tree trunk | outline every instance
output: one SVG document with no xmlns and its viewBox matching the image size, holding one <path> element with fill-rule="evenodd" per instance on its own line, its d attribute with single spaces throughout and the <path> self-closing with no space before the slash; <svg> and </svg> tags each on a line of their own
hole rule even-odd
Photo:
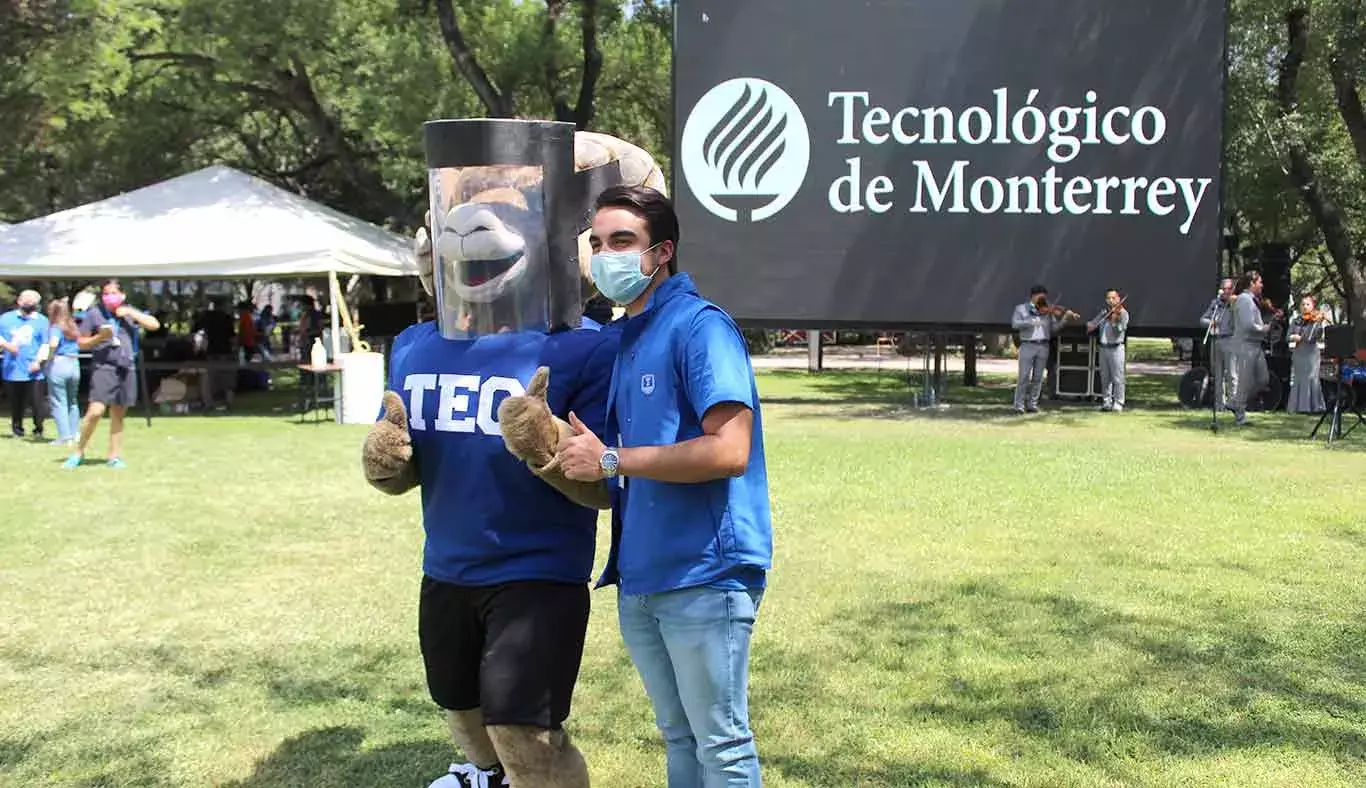
<svg viewBox="0 0 1366 788">
<path fill-rule="evenodd" d="M 1362 295 L 1366 293 L 1366 280 L 1355 255 L 1345 219 L 1339 206 L 1327 193 L 1318 177 L 1303 140 L 1291 134 L 1288 149 L 1289 175 L 1324 237 L 1326 245 L 1341 275 L 1348 298 L 1348 314 L 1354 322 L 1366 324 Z M 1286 52 L 1278 68 L 1277 94 L 1281 120 L 1290 119 L 1298 110 L 1298 77 L 1308 49 L 1309 13 L 1306 8 L 1295 8 L 1285 15 L 1288 39 Z M 1357 99 L 1356 106 L 1359 113 L 1361 103 Z M 1354 87 L 1349 98 L 1355 98 Z"/>
<path fill-rule="evenodd" d="M 587 129 L 595 114 L 595 99 L 597 83 L 602 71 L 603 57 L 597 41 L 597 0 L 582 0 L 581 42 L 583 56 L 582 71 L 576 104 L 572 108 L 568 102 L 565 87 L 562 82 L 555 46 L 555 36 L 559 19 L 568 4 L 568 0 L 546 0 L 546 17 L 542 31 L 543 75 L 546 88 L 551 100 L 556 120 L 575 123 L 578 129 Z"/>
<path fill-rule="evenodd" d="M 500 91 L 477 60 L 473 52 L 464 38 L 454 11 L 452 0 L 436 0 L 439 23 L 443 38 L 458 70 L 470 85 L 493 118 L 511 118 L 515 116 L 515 105 L 510 93 Z"/>
</svg>

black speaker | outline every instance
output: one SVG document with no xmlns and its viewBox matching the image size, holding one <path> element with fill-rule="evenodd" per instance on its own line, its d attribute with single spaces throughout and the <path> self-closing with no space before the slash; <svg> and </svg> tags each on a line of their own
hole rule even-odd
<svg viewBox="0 0 1366 788">
<path fill-rule="evenodd" d="M 1325 347 L 1324 352 L 1327 357 L 1340 359 L 1354 358 L 1357 351 L 1357 345 L 1353 327 L 1349 325 L 1330 325 L 1325 327 L 1324 334 Z"/>
<path fill-rule="evenodd" d="M 1255 248 L 1253 267 L 1258 269 L 1263 279 L 1263 297 L 1270 299 L 1273 304 L 1288 311 L 1292 288 L 1291 269 L 1293 262 L 1289 245 L 1281 243 L 1264 243 Z"/>
</svg>

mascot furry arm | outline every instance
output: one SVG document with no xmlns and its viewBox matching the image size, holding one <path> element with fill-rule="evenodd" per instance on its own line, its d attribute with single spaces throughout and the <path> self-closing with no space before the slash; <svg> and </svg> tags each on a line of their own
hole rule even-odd
<svg viewBox="0 0 1366 788">
<path fill-rule="evenodd" d="M 611 508 L 606 483 L 589 483 L 566 480 L 555 455 L 561 438 L 573 434 L 572 426 L 552 413 L 546 402 L 549 370 L 543 367 L 537 371 L 525 395 L 506 398 L 497 411 L 507 451 L 526 463 L 531 472 L 580 506 L 597 509 Z M 400 495 L 420 484 L 402 398 L 390 390 L 384 396 L 384 414 L 367 435 L 362 452 L 362 464 L 367 481 L 378 490 L 391 495 Z M 662 170 L 647 151 L 610 135 L 580 131 L 574 137 L 575 169 L 581 171 L 616 161 L 624 183 L 646 186 L 667 194 Z M 433 295 L 433 258 L 431 240 L 426 226 L 417 231 L 414 244 L 421 283 L 429 296 Z M 578 256 L 585 293 L 595 293 L 589 270 L 591 251 L 586 230 L 578 237 Z"/>
</svg>

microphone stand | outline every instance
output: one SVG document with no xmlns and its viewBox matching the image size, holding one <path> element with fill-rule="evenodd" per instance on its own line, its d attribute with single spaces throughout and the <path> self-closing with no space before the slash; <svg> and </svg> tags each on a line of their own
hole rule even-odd
<svg viewBox="0 0 1366 788">
<path fill-rule="evenodd" d="M 1218 421 L 1219 400 L 1222 392 L 1222 378 L 1219 374 L 1219 350 L 1217 346 L 1218 336 L 1213 334 L 1213 330 L 1216 323 L 1221 321 L 1226 310 L 1226 303 L 1221 298 L 1214 311 L 1207 329 L 1204 342 L 1209 344 L 1210 370 L 1206 379 L 1208 384 L 1212 384 L 1213 388 L 1211 395 L 1211 415 L 1210 428 L 1212 432 L 1217 433 L 1219 428 Z M 1200 396 L 1204 395 L 1205 388 L 1203 384 Z"/>
</svg>

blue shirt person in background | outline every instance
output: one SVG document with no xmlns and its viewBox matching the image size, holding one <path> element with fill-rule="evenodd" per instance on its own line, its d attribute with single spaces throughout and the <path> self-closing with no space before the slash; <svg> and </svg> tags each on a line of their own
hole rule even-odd
<svg viewBox="0 0 1366 788">
<path fill-rule="evenodd" d="M 107 409 L 110 415 L 110 447 L 106 465 L 115 468 L 126 467 L 122 455 L 124 423 L 128 408 L 136 404 L 138 396 L 135 370 L 137 334 L 140 330 L 157 331 L 161 324 L 157 318 L 128 304 L 118 280 L 110 279 L 101 284 L 99 300 L 86 310 L 80 322 L 78 348 L 91 354 L 91 372 L 87 411 L 80 423 L 77 446 L 64 463 L 62 468 L 73 469 L 82 465 L 85 452 L 96 428 Z"/>
<path fill-rule="evenodd" d="M 48 354 L 49 320 L 38 311 L 42 297 L 34 290 L 24 290 L 16 300 L 16 307 L 0 316 L 0 376 L 4 380 L 11 409 L 12 434 L 17 438 L 24 438 L 23 415 L 26 407 L 31 408 L 34 439 L 42 439 L 47 397 L 42 387 L 45 376 L 43 370 Z"/>
<path fill-rule="evenodd" d="M 61 298 L 49 302 L 47 311 L 50 327 L 48 344 L 51 352 L 51 360 L 47 374 L 48 406 L 57 428 L 57 435 L 53 445 L 74 445 L 78 439 L 80 420 L 78 396 L 81 373 L 79 361 L 79 329 L 68 298 Z"/>
<path fill-rule="evenodd" d="M 612 547 L 600 585 L 618 584 L 618 619 L 623 638 L 654 707 L 657 724 L 666 743 L 668 788 L 760 786 L 760 766 L 748 711 L 749 645 L 772 556 L 772 536 L 759 399 L 746 343 L 738 327 L 724 311 L 701 297 L 687 274 L 676 273 L 678 222 L 671 202 L 659 192 L 643 187 L 612 187 L 598 197 L 590 238 L 593 280 L 602 294 L 627 308 L 614 368 L 603 439 L 571 413 L 575 434 L 559 446 L 566 477 L 581 481 L 607 479 L 614 492 Z"/>
</svg>

